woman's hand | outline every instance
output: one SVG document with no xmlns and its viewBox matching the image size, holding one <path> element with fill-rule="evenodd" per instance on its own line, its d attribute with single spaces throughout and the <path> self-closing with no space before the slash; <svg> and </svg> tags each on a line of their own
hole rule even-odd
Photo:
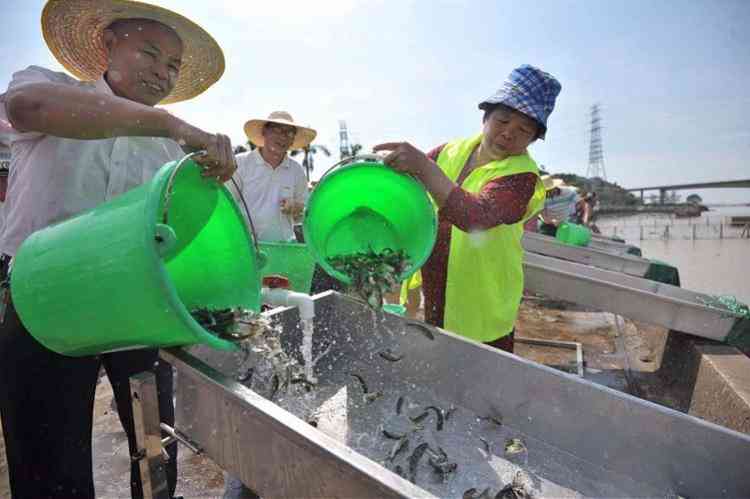
<svg viewBox="0 0 750 499">
<path fill-rule="evenodd" d="M 385 164 L 396 170 L 413 175 L 425 186 L 439 207 L 445 203 L 456 184 L 449 179 L 435 162 L 431 161 L 423 152 L 407 142 L 390 142 L 376 145 L 372 151 L 392 151 L 382 160 Z"/>
<path fill-rule="evenodd" d="M 382 160 L 386 164 L 398 171 L 411 174 L 420 179 L 421 179 L 437 166 L 421 151 L 407 142 L 390 142 L 377 145 L 373 148 L 373 152 L 386 151 L 392 151 Z"/>
</svg>

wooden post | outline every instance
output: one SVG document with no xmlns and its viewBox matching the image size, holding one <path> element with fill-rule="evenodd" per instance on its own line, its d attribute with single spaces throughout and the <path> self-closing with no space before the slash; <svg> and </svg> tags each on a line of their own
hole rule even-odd
<svg viewBox="0 0 750 499">
<path fill-rule="evenodd" d="M 640 231 L 640 239 L 641 241 L 643 240 L 644 230 L 643 232 L 643 227 L 642 225 L 639 227 Z"/>
<path fill-rule="evenodd" d="M 696 238 L 696 231 L 697 227 L 698 226 L 694 225 L 692 227 L 692 239 L 695 240 Z"/>
<path fill-rule="evenodd" d="M 719 238 L 720 240 L 723 239 L 723 222 L 720 222 L 719 231 Z"/>
</svg>

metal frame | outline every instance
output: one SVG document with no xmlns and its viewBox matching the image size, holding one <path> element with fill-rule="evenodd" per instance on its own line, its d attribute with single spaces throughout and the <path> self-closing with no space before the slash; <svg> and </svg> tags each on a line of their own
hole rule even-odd
<svg viewBox="0 0 750 499">
<path fill-rule="evenodd" d="M 525 253 L 524 262 L 525 288 L 531 291 L 621 315 L 628 318 L 719 341 L 725 341 L 739 318 L 730 313 L 704 305 L 712 300 L 710 296 L 667 284 L 531 253 Z"/>
<path fill-rule="evenodd" d="M 137 455 L 130 458 L 139 462 L 144 499 L 170 499 L 166 476 L 163 444 L 161 435 L 160 418 L 155 375 L 151 372 L 143 372 L 130 377 L 130 382 L 136 442 L 138 443 L 138 450 Z"/>
<path fill-rule="evenodd" d="M 237 382 L 182 349 L 161 350 L 161 357 L 173 365 L 180 375 L 177 385 L 177 420 L 183 432 L 189 435 L 219 467 L 237 476 L 263 497 L 356 497 L 389 498 L 432 497 L 423 490 L 366 458 L 360 455 Z"/>
<path fill-rule="evenodd" d="M 582 344 L 578 342 L 532 338 L 515 336 L 514 342 L 533 345 L 546 346 L 569 349 L 575 350 L 576 356 L 576 374 L 583 379 L 584 375 L 584 368 Z"/>
<path fill-rule="evenodd" d="M 589 243 L 588 247 L 613 254 L 621 255 L 625 256 L 630 255 L 633 249 L 640 251 L 638 247 L 625 243 L 621 243 L 607 238 L 592 234 L 592 238 Z"/>
<path fill-rule="evenodd" d="M 525 251 L 552 257 L 559 258 L 577 263 L 589 265 L 606 270 L 620 272 L 639 277 L 645 276 L 651 263 L 649 260 L 624 253 L 614 253 L 594 248 L 573 246 L 562 243 L 551 237 L 533 233 L 525 233 L 522 239 L 522 244 Z"/>
<path fill-rule="evenodd" d="M 582 494 L 599 495 L 592 488 L 595 482 L 613 483 L 633 497 L 654 496 L 654 490 L 690 497 L 750 497 L 750 477 L 745 464 L 750 461 L 750 437 L 633 397 L 434 328 L 432 341 L 408 326 L 411 321 L 391 314 L 379 314 L 375 324 L 370 310 L 357 301 L 331 292 L 315 296 L 317 315 L 316 345 L 351 335 L 351 341 L 339 341 L 328 365 L 319 366 L 322 374 L 342 356 L 368 361 L 387 345 L 409 355 L 409 362 L 394 363 L 391 375 L 440 394 L 441 398 L 480 415 L 501 415 L 505 426 L 521 432 L 550 449 L 558 449 L 574 463 L 575 474 L 557 479 L 579 485 Z M 232 364 L 231 354 L 203 348 L 201 354 L 174 349 L 160 353 L 180 373 L 177 388 L 177 425 L 221 467 L 237 475 L 264 497 L 433 497 L 423 489 L 403 479 L 323 433 L 228 377 Z M 285 349 L 294 349 L 299 342 L 297 309 L 283 308 L 268 313 L 282 325 Z"/>
</svg>

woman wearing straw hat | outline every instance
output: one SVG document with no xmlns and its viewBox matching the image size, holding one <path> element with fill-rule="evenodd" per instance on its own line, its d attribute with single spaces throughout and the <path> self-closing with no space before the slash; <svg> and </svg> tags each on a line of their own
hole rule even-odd
<svg viewBox="0 0 750 499">
<path fill-rule="evenodd" d="M 521 236 L 523 232 L 523 223 L 542 209 L 545 191 L 536 164 L 527 152 L 527 147 L 538 138 L 545 138 L 547 122 L 561 88 L 556 78 L 534 67 L 525 65 L 513 70 L 501 89 L 478 105 L 484 111 L 482 132 L 469 138 L 452 141 L 426 155 L 407 142 L 382 143 L 373 149 L 391 151 L 383 162 L 398 170 L 412 174 L 424 184 L 432 196 L 438 212 L 439 223 L 438 236 L 433 253 L 421 270 L 422 287 L 425 300 L 425 321 L 507 351 L 513 351 L 513 331 L 523 287 Z"/>
<path fill-rule="evenodd" d="M 200 26 L 174 12 L 145 3 L 123 0 L 48 0 L 40 18 L 45 41 L 57 60 L 76 78 L 33 65 L 14 74 L 0 111 L 13 127 L 11 138 L 11 162 L 5 227 L 0 242 L 4 267 L 29 234 L 78 214 L 149 180 L 162 164 L 183 156 L 183 148 L 208 151 L 200 161 L 205 167 L 204 176 L 226 181 L 236 169 L 229 137 L 204 131 L 153 106 L 187 100 L 203 92 L 219 79 L 225 67 L 221 47 Z M 103 363 L 112 384 L 121 421 L 133 456 L 136 452 L 128 376 L 153 367 L 158 358 L 156 350 L 122 352 L 94 357 L 63 357 L 44 348 L 25 330 L 5 293 L 6 308 L 0 319 L 0 406 L 13 498 L 94 498 L 91 448 L 92 410 L 98 370 Z M 157 367 L 161 418 L 173 422 L 171 368 Z M 170 498 L 176 489 L 176 445 L 168 448 L 171 457 L 166 466 Z M 143 497 L 137 460 L 132 460 L 131 487 L 132 497 Z"/>
</svg>

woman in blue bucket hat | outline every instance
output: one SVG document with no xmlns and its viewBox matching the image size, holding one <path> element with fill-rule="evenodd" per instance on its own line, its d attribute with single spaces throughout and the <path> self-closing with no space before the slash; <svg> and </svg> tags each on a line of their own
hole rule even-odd
<svg viewBox="0 0 750 499">
<path fill-rule="evenodd" d="M 537 166 L 526 149 L 536 140 L 545 138 L 548 120 L 562 86 L 553 76 L 533 66 L 523 65 L 513 70 L 498 91 L 478 104 L 483 112 L 482 132 L 469 137 L 454 140 L 436 148 L 426 155 L 407 142 L 384 143 L 374 147 L 375 151 L 392 151 L 383 159 L 386 164 L 397 170 L 411 174 L 420 180 L 431 194 L 438 214 L 439 226 L 437 239 L 433 253 L 417 275 L 404 285 L 404 291 L 422 286 L 425 302 L 425 320 L 429 323 L 504 350 L 513 352 L 513 331 L 523 288 L 522 245 L 523 224 L 543 208 L 545 191 Z"/>
</svg>

